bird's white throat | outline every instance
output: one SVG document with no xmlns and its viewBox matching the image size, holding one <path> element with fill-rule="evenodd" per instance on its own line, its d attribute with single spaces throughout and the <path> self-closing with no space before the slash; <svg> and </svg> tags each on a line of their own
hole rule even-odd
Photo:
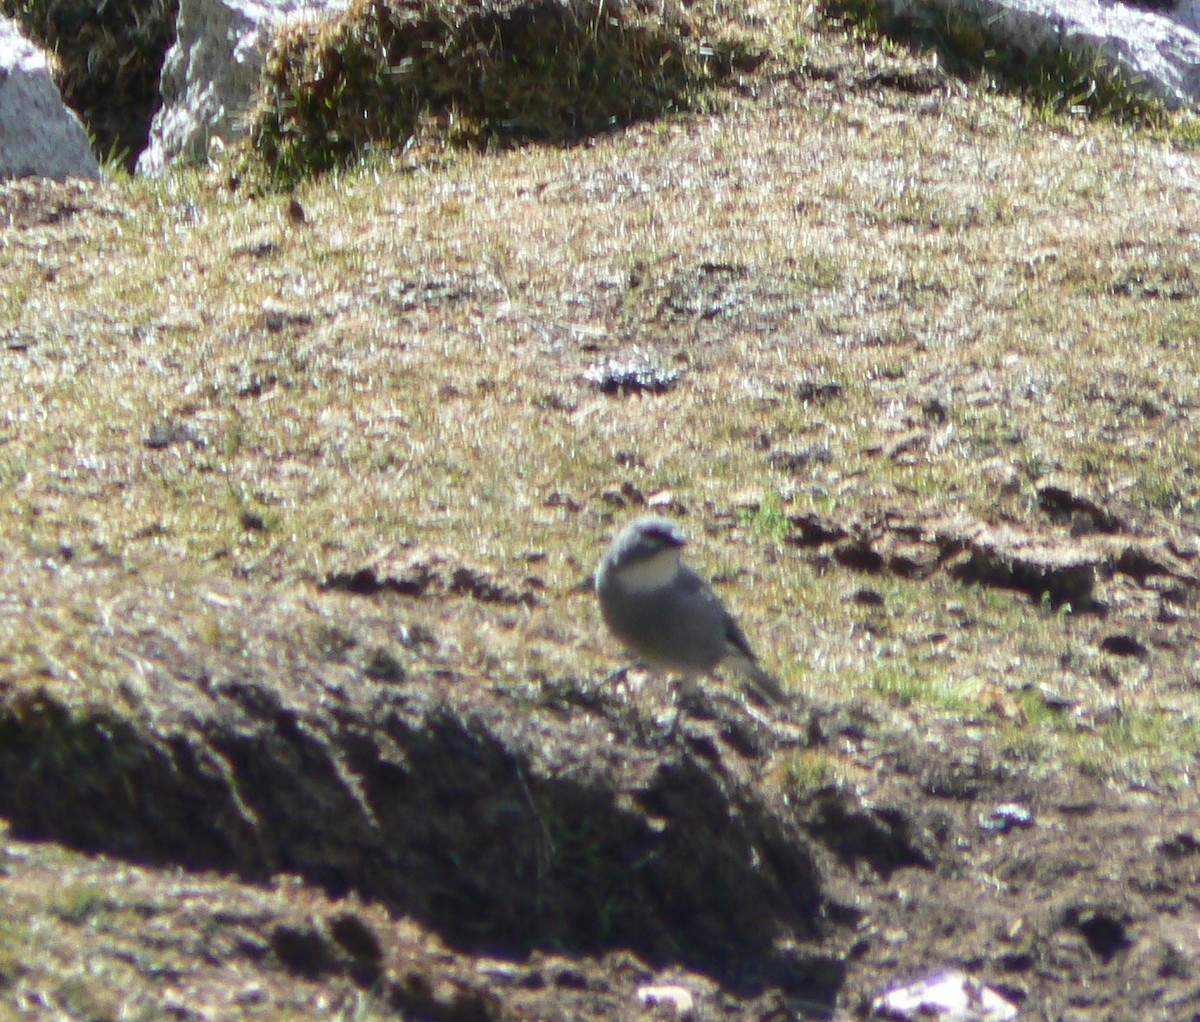
<svg viewBox="0 0 1200 1022">
<path fill-rule="evenodd" d="M 680 550 L 669 546 L 643 561 L 622 567 L 618 573 L 619 583 L 626 592 L 636 593 L 659 589 L 672 583 L 680 569 Z"/>
</svg>

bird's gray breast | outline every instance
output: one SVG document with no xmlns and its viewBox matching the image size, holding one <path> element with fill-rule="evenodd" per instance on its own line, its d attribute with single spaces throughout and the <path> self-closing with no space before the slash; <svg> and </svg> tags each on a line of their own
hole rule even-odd
<svg viewBox="0 0 1200 1022">
<path fill-rule="evenodd" d="M 673 582 L 658 588 L 629 591 L 620 585 L 619 574 L 606 573 L 598 588 L 602 613 L 610 629 L 631 651 L 654 667 L 684 671 L 708 672 L 718 664 L 725 650 L 726 614 L 722 605 L 707 583 L 690 568 L 682 565 Z"/>
</svg>

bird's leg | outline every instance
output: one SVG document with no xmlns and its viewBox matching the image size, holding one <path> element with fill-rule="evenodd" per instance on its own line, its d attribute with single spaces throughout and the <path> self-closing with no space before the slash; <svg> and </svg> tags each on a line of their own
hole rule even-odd
<svg viewBox="0 0 1200 1022">
<path fill-rule="evenodd" d="M 683 714 L 683 709 L 680 705 L 676 703 L 672 714 L 663 734 L 663 740 L 668 743 L 672 743 L 678 738 L 680 731 L 680 724 Z"/>
<path fill-rule="evenodd" d="M 673 711 L 665 728 L 664 737 L 667 742 L 673 741 L 677 735 L 682 713 L 682 707 L 678 698 L 678 680 L 673 676 L 669 676 L 667 680 L 667 691 L 669 705 Z M 656 724 L 664 720 L 665 715 L 655 717 Z"/>
<path fill-rule="evenodd" d="M 635 731 L 640 739 L 648 742 L 651 738 L 645 726 L 646 722 L 639 708 L 637 696 L 629 679 L 630 672 L 635 669 L 649 671 L 647 667 L 639 661 L 634 661 L 613 671 L 604 678 L 601 684 L 605 686 L 614 684 L 624 691 L 624 703 L 632 713 Z M 678 720 L 678 710 L 670 730 L 672 736 Z"/>
<path fill-rule="evenodd" d="M 667 683 L 671 705 L 674 711 L 665 732 L 665 738 L 672 742 L 678 735 L 682 718 L 689 705 L 694 703 L 697 697 L 702 695 L 697 678 L 694 674 L 672 675 Z"/>
</svg>

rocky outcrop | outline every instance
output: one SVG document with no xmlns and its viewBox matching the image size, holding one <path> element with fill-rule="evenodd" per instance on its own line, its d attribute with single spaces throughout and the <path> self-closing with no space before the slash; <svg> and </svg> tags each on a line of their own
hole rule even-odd
<svg viewBox="0 0 1200 1022">
<path fill-rule="evenodd" d="M 1200 34 L 1195 25 L 1194 0 L 1185 0 L 1176 11 L 1152 11 L 1120 3 L 1091 0 L 933 0 L 878 0 L 882 7 L 901 20 L 942 29 L 951 16 L 993 46 L 1021 58 L 1067 50 L 1088 60 L 1097 55 L 1147 95 L 1174 109 L 1200 100 Z M 349 0 L 181 0 L 177 40 L 168 53 L 162 74 L 163 106 L 153 121 L 149 145 L 136 163 L 139 174 L 158 174 L 174 161 L 202 162 L 214 137 L 229 140 L 243 134 L 241 115 L 253 101 L 267 48 L 287 20 L 330 17 L 345 11 Z"/>
<path fill-rule="evenodd" d="M 51 77 L 45 56 L 21 35 L 12 21 L 0 16 L 0 180 L 36 176 L 59 179 L 74 178 L 99 179 L 100 169 L 89 147 L 87 135 L 77 117 L 63 105 L 61 96 Z"/>
<path fill-rule="evenodd" d="M 167 54 L 162 73 L 161 90 L 164 104 L 152 122 L 149 145 L 137 162 L 137 173 L 151 175 L 160 173 L 177 158 L 193 163 L 204 160 L 213 137 L 229 140 L 241 134 L 239 118 L 250 103 L 259 80 L 263 57 L 273 35 L 287 19 L 326 17 L 344 10 L 349 0 L 284 0 L 272 3 L 255 0 L 181 0 L 176 41 Z"/>
<path fill-rule="evenodd" d="M 1094 55 L 1118 71 L 1140 91 L 1160 101 L 1171 110 L 1200 101 L 1200 35 L 1190 14 L 1190 0 L 1180 5 L 1178 14 L 1147 10 L 1121 3 L 1092 0 L 933 0 L 882 0 L 882 5 L 898 17 L 918 23 L 944 25 L 949 15 L 958 18 L 998 49 L 1027 57 L 1065 50 L 1089 61 Z"/>
</svg>

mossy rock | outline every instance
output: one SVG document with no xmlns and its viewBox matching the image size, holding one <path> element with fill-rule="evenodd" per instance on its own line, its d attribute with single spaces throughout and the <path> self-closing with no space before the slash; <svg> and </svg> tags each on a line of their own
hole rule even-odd
<svg viewBox="0 0 1200 1022">
<path fill-rule="evenodd" d="M 666 16 L 600 0 L 356 0 L 343 17 L 320 25 L 302 24 L 285 30 L 264 65 L 262 97 L 250 120 L 253 144 L 276 180 L 284 182 L 347 163 L 370 149 L 402 147 L 423 124 L 431 124 L 451 142 L 480 145 L 523 141 L 569 142 L 636 121 L 691 107 L 706 90 L 735 68 L 754 64 L 761 56 L 736 40 L 708 39 L 681 11 Z"/>
</svg>

